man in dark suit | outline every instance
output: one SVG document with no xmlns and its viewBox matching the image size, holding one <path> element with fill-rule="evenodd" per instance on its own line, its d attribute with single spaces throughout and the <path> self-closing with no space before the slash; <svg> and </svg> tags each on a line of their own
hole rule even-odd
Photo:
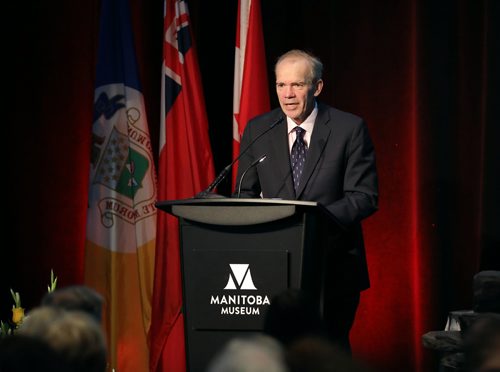
<svg viewBox="0 0 500 372">
<path fill-rule="evenodd" d="M 240 148 L 245 152 L 240 155 L 237 180 L 241 181 L 241 197 L 254 198 L 258 197 L 313 201 L 320 203 L 329 211 L 344 232 L 327 238 L 333 245 L 327 252 L 323 290 L 323 315 L 328 333 L 333 340 L 350 351 L 349 334 L 359 302 L 360 291 L 369 287 L 369 281 L 360 221 L 375 212 L 378 207 L 378 188 L 374 149 L 366 126 L 362 118 L 315 101 L 323 88 L 322 71 L 323 67 L 319 59 L 303 51 L 293 50 L 281 55 L 275 66 L 277 96 L 281 107 L 250 120 L 245 129 Z M 255 166 L 249 166 L 264 155 L 266 159 Z M 332 232 L 339 230 L 332 227 Z"/>
</svg>

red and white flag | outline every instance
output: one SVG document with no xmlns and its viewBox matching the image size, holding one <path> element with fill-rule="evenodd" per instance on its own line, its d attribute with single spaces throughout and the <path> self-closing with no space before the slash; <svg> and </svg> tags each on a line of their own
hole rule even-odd
<svg viewBox="0 0 500 372">
<path fill-rule="evenodd" d="M 235 58 L 233 104 L 233 160 L 238 156 L 240 148 L 240 140 L 248 120 L 270 110 L 268 84 L 264 40 L 262 26 L 260 0 L 239 0 L 238 7 Z M 237 164 L 233 168 L 233 189 L 235 184 Z"/>
<path fill-rule="evenodd" d="M 177 0 L 164 0 L 164 20 L 161 122 L 158 173 L 158 200 L 173 200 L 189 198 L 206 188 L 214 178 L 214 169 L 203 92 L 188 10 L 187 1 Z M 182 296 L 178 224 L 175 217 L 159 212 L 158 217 L 154 285 L 150 334 L 150 371 L 183 372 L 186 368 L 184 333 L 184 321 L 182 311 Z"/>
</svg>

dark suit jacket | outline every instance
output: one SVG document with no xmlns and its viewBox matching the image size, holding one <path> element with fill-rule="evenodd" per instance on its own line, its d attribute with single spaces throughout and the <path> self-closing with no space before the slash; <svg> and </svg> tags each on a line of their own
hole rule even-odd
<svg viewBox="0 0 500 372">
<path fill-rule="evenodd" d="M 335 217 L 336 221 L 345 231 L 332 242 L 332 251 L 327 259 L 327 284 L 329 292 L 339 294 L 362 290 L 369 287 L 369 281 L 360 221 L 377 210 L 378 196 L 378 188 L 374 149 L 365 122 L 359 117 L 319 103 L 317 116 L 308 150 L 299 190 L 295 193 L 292 180 L 286 120 L 277 125 L 249 147 L 247 152 L 240 157 L 237 180 L 240 180 L 243 172 L 248 169 L 241 183 L 241 197 L 253 198 L 258 197 L 273 198 L 306 200 L 320 203 Z M 268 129 L 272 123 L 284 116 L 280 108 L 252 119 L 246 126 L 242 139 L 240 149 L 244 150 L 252 140 Z M 266 155 L 266 159 L 254 167 L 247 169 L 251 163 L 262 155 Z"/>
</svg>

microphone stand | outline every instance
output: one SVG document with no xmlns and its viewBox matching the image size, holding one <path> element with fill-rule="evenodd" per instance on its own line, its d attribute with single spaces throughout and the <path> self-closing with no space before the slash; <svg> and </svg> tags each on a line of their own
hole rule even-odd
<svg viewBox="0 0 500 372">
<path fill-rule="evenodd" d="M 272 129 L 278 124 L 284 120 L 284 116 L 280 114 L 280 117 L 269 126 L 271 127 L 268 128 L 250 142 L 243 151 L 240 151 L 240 154 L 228 165 L 222 170 L 211 184 L 204 190 L 196 194 L 194 198 L 198 199 L 217 198 L 224 198 L 226 197 L 212 192 L 227 176 L 229 172 L 232 168 L 235 163 L 244 155 L 253 144 L 265 134 Z M 257 164 L 258 162 L 254 163 Z"/>
</svg>

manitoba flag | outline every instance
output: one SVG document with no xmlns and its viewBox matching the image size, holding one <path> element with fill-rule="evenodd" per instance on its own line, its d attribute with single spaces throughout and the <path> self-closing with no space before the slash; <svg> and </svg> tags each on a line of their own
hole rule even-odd
<svg viewBox="0 0 500 372">
<path fill-rule="evenodd" d="M 95 88 L 87 223 L 85 262 L 85 283 L 96 290 L 104 297 L 103 324 L 108 342 L 109 370 L 124 371 L 144 371 L 148 369 L 149 353 L 147 345 L 147 334 L 150 322 L 156 228 L 156 197 L 154 165 L 144 103 L 138 76 L 131 26 L 128 0 L 103 0 L 102 4 Z"/>
<path fill-rule="evenodd" d="M 248 121 L 254 117 L 269 110 L 269 92 L 265 54 L 264 40 L 262 26 L 260 0 L 239 0 L 237 21 L 234 76 L 233 103 L 233 160 L 239 155 L 241 137 Z M 233 166 L 233 189 L 236 185 L 235 182 L 237 166 Z"/>
<path fill-rule="evenodd" d="M 214 172 L 203 93 L 187 5 L 186 1 L 165 0 L 164 19 L 161 126 L 160 135 L 158 179 L 158 200 L 173 200 L 190 198 L 207 187 L 214 178 Z M 182 309 L 182 297 L 178 224 L 174 217 L 161 212 L 158 216 L 158 228 L 154 282 L 152 322 L 150 330 L 150 359 L 151 371 L 178 372 L 185 371 L 184 327 Z"/>
</svg>

